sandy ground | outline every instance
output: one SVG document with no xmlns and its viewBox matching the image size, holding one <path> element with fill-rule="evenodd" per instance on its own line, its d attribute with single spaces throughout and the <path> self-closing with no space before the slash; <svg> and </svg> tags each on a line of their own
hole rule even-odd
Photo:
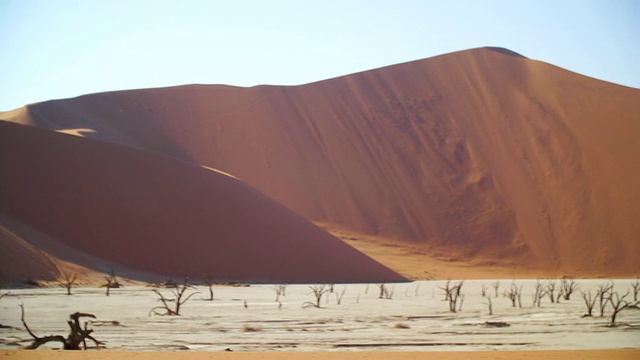
<svg viewBox="0 0 640 360">
<path fill-rule="evenodd" d="M 603 317 L 599 316 L 597 304 L 593 317 L 582 317 L 586 310 L 578 292 L 568 300 L 552 304 L 546 296 L 538 308 L 531 303 L 535 280 L 516 280 L 516 286 L 522 289 L 522 307 L 513 307 L 510 300 L 502 296 L 496 297 L 491 280 L 467 280 L 462 287 L 463 309 L 451 314 L 442 293 L 446 281 L 426 281 L 386 285 L 391 294 L 390 298 L 379 299 L 379 286 L 362 284 L 335 284 L 334 293 L 327 293 L 320 302 L 321 308 L 302 306 L 313 299 L 308 285 L 288 285 L 285 294 L 277 300 L 274 288 L 269 285 L 256 285 L 241 287 L 214 287 L 214 301 L 208 301 L 208 288 L 200 286 L 195 296 L 181 308 L 181 316 L 150 316 L 150 309 L 160 304 L 150 288 L 131 286 L 113 290 L 108 298 L 100 288 L 76 288 L 73 296 L 65 296 L 65 289 L 14 289 L 0 301 L 0 321 L 5 327 L 0 330 L 0 349 L 8 350 L 17 349 L 30 343 L 30 338 L 21 325 L 19 304 L 24 304 L 27 323 L 37 336 L 68 333 L 65 318 L 76 311 L 95 314 L 97 319 L 89 325 L 94 331 L 94 336 L 106 344 L 106 351 L 144 351 L 205 352 L 218 353 L 228 349 L 234 352 L 369 352 L 373 351 L 394 352 L 528 351 L 539 350 L 607 350 L 640 349 L 640 310 L 625 310 L 618 315 L 615 328 L 607 326 L 612 309 L 608 306 Z M 593 292 L 603 280 L 579 280 L 580 290 Z M 623 294 L 633 282 L 621 279 L 615 281 L 615 290 Z M 493 313 L 489 314 L 486 298 L 481 297 L 482 284 L 489 288 L 488 295 L 492 297 Z M 510 288 L 512 281 L 501 281 L 497 293 L 501 294 Z M 42 349 L 55 350 L 59 345 L 51 342 Z M 169 289 L 163 289 L 164 296 L 169 296 Z"/>
<path fill-rule="evenodd" d="M 540 268 L 526 267 L 516 263 L 509 267 L 499 265 L 481 258 L 475 259 L 464 259 L 456 257 L 454 252 L 448 253 L 426 244 L 402 241 L 376 236 L 359 233 L 330 224 L 318 223 L 320 227 L 376 260 L 411 280 L 464 279 L 528 279 L 548 277 L 555 277 L 560 278 L 569 274 L 551 268 Z M 603 277 L 599 271 L 581 273 L 581 278 L 599 278 Z"/>
<path fill-rule="evenodd" d="M 640 350 L 581 351 L 555 351 L 481 352 L 403 352 L 399 353 L 385 352 L 365 352 L 355 353 L 351 352 L 329 353 L 308 352 L 298 353 L 249 352 L 245 353 L 186 353 L 164 352 L 113 352 L 107 351 L 75 352 L 51 351 L 0 351 L 0 357 L 15 359 L 32 359 L 55 360 L 59 359 L 82 360 L 124 359 L 131 360 L 166 360 L 170 359 L 185 360 L 213 359 L 228 360 L 252 360 L 256 359 L 269 360 L 320 360 L 324 359 L 347 360 L 369 360 L 384 359 L 395 360 L 418 359 L 446 360 L 463 359 L 525 360 L 534 359 L 559 360 L 575 359 L 592 360 L 604 360 L 625 359 L 634 360 L 640 358 Z"/>
</svg>

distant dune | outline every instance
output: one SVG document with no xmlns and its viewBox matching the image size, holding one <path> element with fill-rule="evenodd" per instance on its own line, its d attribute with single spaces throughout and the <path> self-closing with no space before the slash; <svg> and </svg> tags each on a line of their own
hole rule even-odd
<svg viewBox="0 0 640 360">
<path fill-rule="evenodd" d="M 640 165 L 640 90 L 595 80 L 500 48 L 479 48 L 378 69 L 300 86 L 262 86 L 243 88 L 218 85 L 199 85 L 104 93 L 36 104 L 0 115 L 5 120 L 135 148 L 218 169 L 235 176 L 309 220 L 333 228 L 383 238 L 388 243 L 412 250 L 417 246 L 442 259 L 454 259 L 458 262 L 571 275 L 621 276 L 640 275 Z M 429 257 L 407 251 L 407 257 L 424 258 L 423 268 L 429 270 Z M 142 162 L 162 157 L 148 156 L 133 168 L 140 170 Z M 38 198 L 28 207 L 43 207 Z M 134 225 L 120 234 L 139 231 Z M 138 194 L 131 189 L 117 196 Z M 181 216 L 191 213 L 186 203 Z"/>
<path fill-rule="evenodd" d="M 392 281 L 403 280 L 398 275 L 233 177 L 178 160 L 129 148 L 0 121 L 0 212 L 51 236 L 67 246 L 120 267 L 125 267 L 176 279 L 186 276 L 197 278 L 211 277 L 231 281 L 287 282 Z M 36 271 L 44 278 L 55 277 L 57 271 L 41 252 L 25 244 L 28 240 L 11 233 L 6 221 L 0 229 L 0 240 L 3 245 L 1 270 L 4 279 L 20 276 L 33 276 Z M 62 253 L 58 253 L 61 260 L 71 260 Z"/>
</svg>

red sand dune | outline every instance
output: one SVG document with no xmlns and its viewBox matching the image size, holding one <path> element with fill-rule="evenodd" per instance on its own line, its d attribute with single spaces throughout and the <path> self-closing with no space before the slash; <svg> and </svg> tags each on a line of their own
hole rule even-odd
<svg viewBox="0 0 640 360">
<path fill-rule="evenodd" d="M 402 280 L 398 275 L 238 180 L 225 174 L 174 159 L 129 148 L 0 121 L 0 211 L 90 255 L 124 266 L 169 277 L 187 276 L 204 278 L 206 274 L 227 280 L 287 282 L 310 281 L 314 282 Z M 12 253 L 2 251 L 2 267 L 16 266 Z M 25 254 L 27 246 L 14 253 Z M 23 242 L 15 239 L 7 242 L 13 244 Z M 10 239 L 10 234 L 0 239 Z"/>
<path fill-rule="evenodd" d="M 249 88 L 195 85 L 170 88 L 112 92 L 36 104 L 2 115 L 3 119 L 53 130 L 77 132 L 87 137 L 159 153 L 231 173 L 309 220 L 361 233 L 382 236 L 402 244 L 408 242 L 426 244 L 435 252 L 463 261 L 472 259 L 505 266 L 545 269 L 575 275 L 627 276 L 640 274 L 640 168 L 637 163 L 640 152 L 640 90 L 599 81 L 501 49 L 480 48 L 378 69 L 300 86 L 260 86 Z"/>
</svg>

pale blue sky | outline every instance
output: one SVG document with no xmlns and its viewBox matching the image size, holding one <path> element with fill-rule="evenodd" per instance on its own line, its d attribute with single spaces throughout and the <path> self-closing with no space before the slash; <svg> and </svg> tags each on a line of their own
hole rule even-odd
<svg viewBox="0 0 640 360">
<path fill-rule="evenodd" d="M 586 75 L 640 89 L 640 0 L 504 0 L 437 1 L 421 0 L 254 1 L 84 0 L 0 0 L 0 110 L 8 110 L 30 103 L 97 92 L 196 83 L 248 86 L 261 84 L 296 85 L 476 47 L 497 46 L 508 48 L 530 58 L 547 62 Z"/>
</svg>

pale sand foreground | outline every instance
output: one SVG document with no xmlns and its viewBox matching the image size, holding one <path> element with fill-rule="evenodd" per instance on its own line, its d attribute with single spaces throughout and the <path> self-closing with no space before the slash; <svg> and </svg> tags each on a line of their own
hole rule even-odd
<svg viewBox="0 0 640 360">
<path fill-rule="evenodd" d="M 380 359 L 398 360 L 403 359 L 431 359 L 436 360 L 469 359 L 523 360 L 534 359 L 560 360 L 573 359 L 593 360 L 624 359 L 640 359 L 640 350 L 607 350 L 585 351 L 542 351 L 458 352 L 323 352 L 247 352 L 239 353 L 209 352 L 130 352 L 108 351 L 81 351 L 77 352 L 48 350 L 40 351 L 17 350 L 15 351 L 0 351 L 0 358 L 25 359 L 42 359 L 51 360 L 60 359 L 83 360 L 121 359 L 138 360 L 158 360 L 173 359 L 188 360 L 203 359 L 246 360 L 260 359 L 269 360 L 301 360 L 334 359 L 344 360 L 349 359 L 365 359 L 369 360 Z"/>
</svg>

